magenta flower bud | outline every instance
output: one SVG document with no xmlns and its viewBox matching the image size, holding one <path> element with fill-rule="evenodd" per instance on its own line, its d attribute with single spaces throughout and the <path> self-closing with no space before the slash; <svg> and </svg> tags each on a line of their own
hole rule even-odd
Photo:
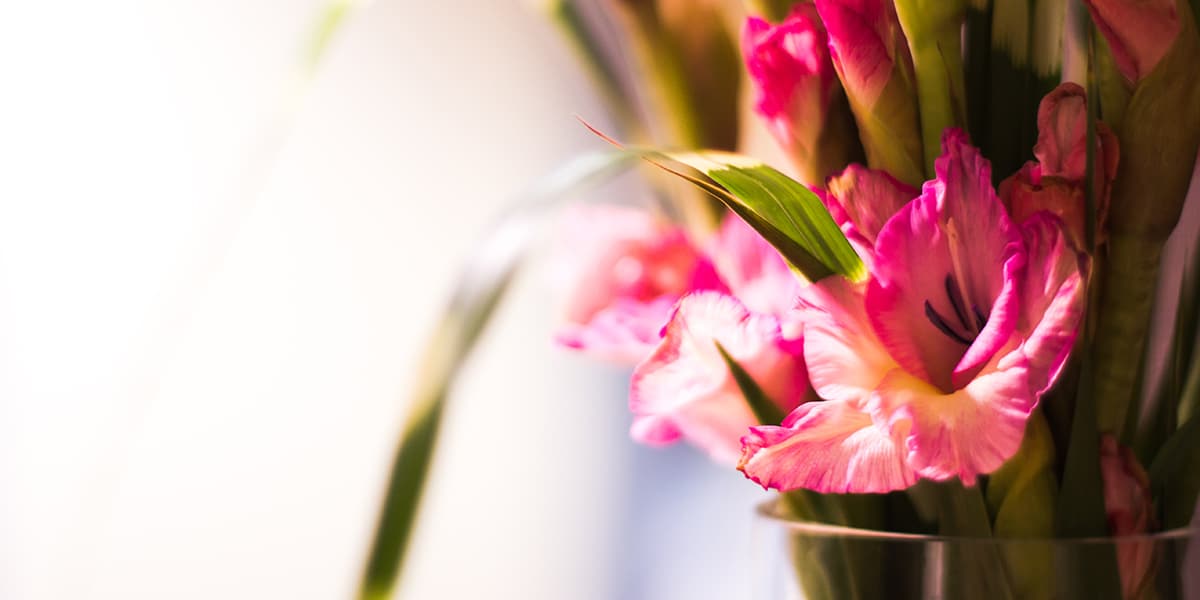
<svg viewBox="0 0 1200 600">
<path fill-rule="evenodd" d="M 742 42 L 744 59 L 756 94 L 755 110 L 764 120 L 770 132 L 792 159 L 803 182 L 810 185 L 820 185 L 826 177 L 847 165 L 857 145 L 850 120 L 851 116 L 829 54 L 828 36 L 813 4 L 805 3 L 796 6 L 781 24 L 774 25 L 758 17 L 748 17 L 743 29 Z"/>
<path fill-rule="evenodd" d="M 1101 439 L 1100 452 L 1100 462 L 1107 518 L 1110 534 L 1117 537 L 1145 534 L 1154 526 L 1153 502 L 1147 474 L 1129 448 L 1122 446 L 1110 435 L 1104 434 Z M 1142 589 L 1148 582 L 1148 577 L 1153 560 L 1153 543 L 1146 541 L 1131 541 L 1118 544 L 1116 552 L 1124 599 L 1138 598 Z"/>
<path fill-rule="evenodd" d="M 1175 0 L 1084 0 L 1097 27 L 1106 38 L 1117 67 L 1125 78 L 1134 85 L 1153 70 L 1172 46 L 1182 27 Z"/>
<path fill-rule="evenodd" d="M 925 178 L 922 139 L 912 58 L 893 4 L 885 0 L 817 0 L 815 5 L 828 31 L 832 62 L 841 80 L 857 123 L 869 166 L 886 171 L 905 183 L 918 186 Z"/>
</svg>

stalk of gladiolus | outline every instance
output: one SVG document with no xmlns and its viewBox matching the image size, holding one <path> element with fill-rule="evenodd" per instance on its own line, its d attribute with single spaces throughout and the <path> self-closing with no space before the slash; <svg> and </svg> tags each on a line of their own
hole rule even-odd
<svg viewBox="0 0 1200 600">
<path fill-rule="evenodd" d="M 1103 435 L 1100 444 L 1100 462 L 1107 519 L 1110 534 L 1115 537 L 1140 535 L 1151 531 L 1155 520 L 1153 515 L 1154 505 L 1148 475 L 1130 449 L 1119 444 L 1113 436 Z M 1131 600 L 1140 597 L 1142 589 L 1150 582 L 1148 577 L 1154 557 L 1154 546 L 1151 540 L 1119 542 L 1116 549 L 1118 570 L 1124 599 Z"/>
<path fill-rule="evenodd" d="M 797 5 L 781 24 L 775 25 L 755 16 L 747 19 L 743 29 L 743 53 L 751 82 L 756 92 L 755 110 L 792 161 L 801 182 L 811 186 L 821 186 L 827 177 L 840 170 L 862 154 L 852 116 L 829 55 L 828 37 L 814 5 L 805 3 Z"/>
<path fill-rule="evenodd" d="M 925 179 L 920 120 L 918 112 L 916 84 L 911 55 L 892 2 L 888 0 L 816 0 L 816 7 L 829 33 L 831 56 L 855 117 L 869 166 L 886 171 L 905 183 L 918 186 Z"/>
<path fill-rule="evenodd" d="M 966 97 L 961 46 L 962 28 L 965 16 L 966 0 L 895 0 L 895 8 L 913 57 L 918 93 L 926 176 L 932 176 L 934 160 L 939 156 L 942 132 L 947 128 L 966 126 Z"/>
<path fill-rule="evenodd" d="M 1132 92 L 1117 134 L 1121 145 L 1121 163 L 1114 185 L 1110 208 L 1108 266 L 1101 291 L 1095 342 L 1095 390 L 1100 431 L 1119 433 L 1126 422 L 1126 413 L 1134 395 L 1139 362 L 1128 357 L 1141 355 L 1145 345 L 1163 245 L 1179 219 L 1200 142 L 1200 81 L 1195 76 L 1195 65 L 1200 63 L 1200 39 L 1187 2 L 1170 0 L 1173 10 L 1162 2 L 1145 3 L 1132 0 L 1092 0 L 1087 3 L 1099 30 L 1105 35 L 1121 74 L 1129 80 Z"/>
</svg>

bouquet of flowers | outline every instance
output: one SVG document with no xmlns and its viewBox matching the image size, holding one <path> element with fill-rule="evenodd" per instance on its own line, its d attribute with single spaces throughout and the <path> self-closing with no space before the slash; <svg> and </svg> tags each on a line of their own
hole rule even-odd
<svg viewBox="0 0 1200 600">
<path fill-rule="evenodd" d="M 1187 540 L 1200 486 L 1200 254 L 1185 238 L 1185 268 L 1162 269 L 1164 249 L 1181 216 L 1200 145 L 1200 38 L 1195 0 L 762 0 L 740 7 L 721 0 L 549 0 L 543 3 L 574 41 L 621 124 L 622 154 L 646 160 L 660 210 L 598 205 L 575 209 L 564 224 L 573 277 L 561 345 L 633 367 L 629 398 L 634 439 L 654 446 L 686 441 L 780 496 L 772 512 L 782 519 L 937 542 L 946 552 L 902 553 L 885 545 L 795 537 L 790 552 L 806 598 L 1176 598 L 1200 592 L 1181 587 L 1182 558 L 1154 543 L 1159 534 Z M 398 553 L 387 536 L 406 536 L 413 498 L 426 464 L 408 460 L 402 446 L 364 588 L 388 591 Z M 778 168 L 738 151 L 754 147 L 738 109 L 745 81 L 753 95 L 753 112 L 777 144 Z M 406 443 L 428 450 L 439 411 L 419 411 Z M 1054 544 L 1064 540 L 1089 540 L 1064 556 Z M 1170 334 L 1156 340 L 1151 325 L 1167 321 Z M 1179 294 L 1157 293 L 1177 283 Z"/>
<path fill-rule="evenodd" d="M 795 519 L 894 532 L 1024 539 L 1139 536 L 1189 525 L 1200 489 L 1200 355 L 1194 352 L 1200 279 L 1193 256 L 1175 308 L 1155 296 L 1160 282 L 1163 247 L 1180 218 L 1200 141 L 1200 44 L 1192 7 L 1182 0 L 1090 0 L 1078 9 L 1066 1 L 844 0 L 752 3 L 741 28 L 741 56 L 754 96 L 754 109 L 790 162 L 781 171 L 732 150 L 738 135 L 724 109 L 736 103 L 738 76 L 721 71 L 734 48 L 718 17 L 719 3 L 626 0 L 608 3 L 629 28 L 651 84 L 632 135 L 646 138 L 657 117 L 681 124 L 675 144 L 717 146 L 711 150 L 627 150 L 696 185 L 718 204 L 680 193 L 669 196 L 683 225 L 638 209 L 597 206 L 578 211 L 567 225 L 579 274 L 561 344 L 634 367 L 629 396 L 633 438 L 653 446 L 686 440 L 764 487 L 782 492 L 781 510 Z M 988 588 L 956 588 L 966 597 L 1123 597 L 1175 597 L 1149 574 L 1169 558 L 1121 546 L 1077 560 L 1090 581 L 1057 585 L 1048 556 L 981 556 L 964 562 Z M 901 597 L 895 589 L 868 594 L 830 572 L 863 579 L 871 574 L 812 562 L 798 565 L 808 597 Z M 1154 318 L 1174 321 L 1162 375 L 1148 380 L 1150 326 Z M 852 552 L 826 560 L 854 561 Z"/>
</svg>

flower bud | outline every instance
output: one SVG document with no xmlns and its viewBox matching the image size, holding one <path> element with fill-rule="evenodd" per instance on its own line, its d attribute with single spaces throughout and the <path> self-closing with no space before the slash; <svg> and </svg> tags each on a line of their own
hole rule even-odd
<svg viewBox="0 0 1200 600">
<path fill-rule="evenodd" d="M 1000 184 L 1000 194 L 1015 221 L 1020 222 L 1037 212 L 1045 210 L 1054 213 L 1063 220 L 1077 248 L 1085 248 L 1086 209 L 1087 115 L 1086 93 L 1075 83 L 1064 83 L 1042 99 L 1038 113 L 1039 137 L 1033 151 L 1038 162 L 1030 162 Z M 1097 244 L 1101 243 L 1113 180 L 1116 175 L 1119 156 L 1117 137 L 1102 123 L 1097 122 L 1095 174 L 1094 188 L 1096 195 Z"/>
<path fill-rule="evenodd" d="M 1100 452 L 1100 462 L 1107 519 L 1110 535 L 1116 537 L 1140 535 L 1149 532 L 1154 525 L 1153 502 L 1147 474 L 1130 449 L 1120 445 L 1114 437 L 1106 434 L 1101 437 Z M 1143 587 L 1147 584 L 1154 555 L 1153 542 L 1144 540 L 1121 541 L 1116 548 L 1118 568 L 1122 585 L 1123 597 L 1127 599 L 1139 598 Z"/>
<path fill-rule="evenodd" d="M 1104 35 L 1117 67 L 1130 84 L 1135 84 L 1152 71 L 1171 48 L 1182 27 L 1176 0 L 1084 0 L 1099 31 Z"/>
<path fill-rule="evenodd" d="M 886 171 L 905 183 L 917 185 L 924 181 L 923 149 L 912 59 L 892 2 L 887 0 L 816 0 L 816 6 L 829 34 L 832 60 L 845 90 L 855 117 L 869 166 Z"/>
<path fill-rule="evenodd" d="M 781 145 L 796 166 L 800 180 L 807 185 L 820 185 L 827 176 L 845 167 L 859 150 L 851 114 L 829 55 L 828 36 L 813 5 L 805 3 L 796 6 L 781 24 L 773 25 L 761 18 L 751 17 L 744 24 L 742 40 L 744 58 L 756 96 L 755 110 L 764 120 L 769 131 Z"/>
</svg>

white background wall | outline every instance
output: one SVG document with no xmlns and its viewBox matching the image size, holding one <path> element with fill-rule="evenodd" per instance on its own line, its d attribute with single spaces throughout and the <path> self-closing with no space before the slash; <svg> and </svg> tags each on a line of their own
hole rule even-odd
<svg viewBox="0 0 1200 600">
<path fill-rule="evenodd" d="M 502 202 L 572 153 L 598 146 L 573 120 L 578 113 L 603 124 L 602 112 L 551 29 L 514 0 L 381 0 L 353 17 L 332 46 L 290 128 L 276 128 L 304 38 L 321 3 L 315 0 L 70 1 L 7 3 L 0 36 L 0 599 L 348 598 L 354 586 L 419 350 L 459 261 Z M 453 409 L 405 591 L 408 598 L 737 598 L 744 566 L 752 486 L 682 450 L 653 454 L 627 441 L 621 376 L 551 349 L 545 290 L 534 281 L 520 288 L 477 357 Z"/>
</svg>

